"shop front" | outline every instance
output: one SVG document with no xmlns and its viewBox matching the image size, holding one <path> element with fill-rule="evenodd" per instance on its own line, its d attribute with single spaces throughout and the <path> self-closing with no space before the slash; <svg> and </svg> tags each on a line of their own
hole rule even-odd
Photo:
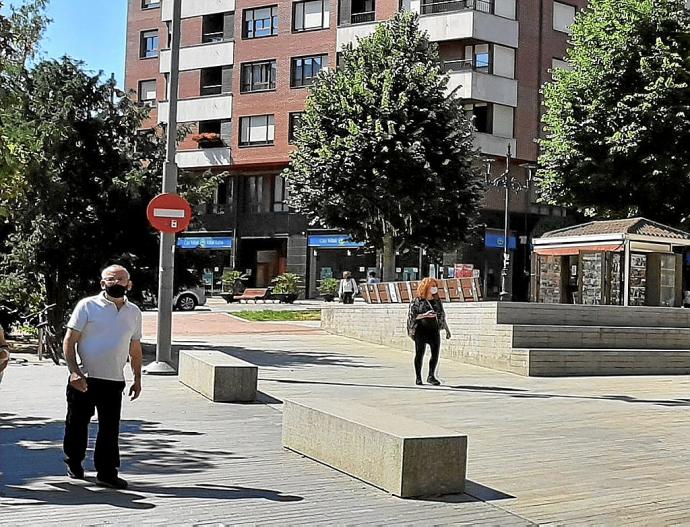
<svg viewBox="0 0 690 527">
<path fill-rule="evenodd" d="M 533 301 L 545 303 L 567 303 L 593 305 L 653 306 L 679 307 L 682 303 L 683 287 L 683 254 L 690 246 L 690 234 L 643 218 L 592 222 L 545 233 L 542 237 L 533 240 L 531 296 Z"/>
<path fill-rule="evenodd" d="M 233 233 L 227 232 L 212 232 L 202 231 L 200 232 L 187 232 L 177 238 L 176 245 L 178 260 L 175 267 L 182 265 L 197 267 L 196 271 L 201 277 L 208 294 L 214 294 L 222 289 L 222 275 L 224 270 L 233 269 L 235 257 L 235 246 Z"/>
<path fill-rule="evenodd" d="M 307 294 L 311 299 L 319 296 L 318 288 L 321 280 L 329 278 L 341 279 L 344 271 L 349 271 L 358 283 L 365 282 L 369 271 L 376 271 L 376 254 L 374 250 L 366 247 L 364 243 L 355 242 L 350 239 L 349 235 L 340 233 L 309 233 L 307 241 L 308 255 L 309 281 Z"/>
</svg>

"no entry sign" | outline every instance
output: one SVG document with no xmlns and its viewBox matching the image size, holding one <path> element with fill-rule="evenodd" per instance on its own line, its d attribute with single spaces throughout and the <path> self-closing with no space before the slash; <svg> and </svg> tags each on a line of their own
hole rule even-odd
<svg viewBox="0 0 690 527">
<path fill-rule="evenodd" d="M 147 216 L 150 223 L 153 227 L 159 231 L 167 233 L 176 233 L 186 230 L 189 225 L 191 218 L 191 207 L 187 201 L 177 194 L 169 193 L 165 193 L 157 196 L 150 201 L 147 208 Z"/>
</svg>

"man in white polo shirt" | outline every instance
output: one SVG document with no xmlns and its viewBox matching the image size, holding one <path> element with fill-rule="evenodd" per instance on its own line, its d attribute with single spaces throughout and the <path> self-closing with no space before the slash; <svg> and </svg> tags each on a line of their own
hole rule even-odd
<svg viewBox="0 0 690 527">
<path fill-rule="evenodd" d="M 118 476 L 120 462 L 118 441 L 122 394 L 126 384 L 123 370 L 129 356 L 135 380 L 128 393 L 133 401 L 141 392 L 142 349 L 141 345 L 142 317 L 139 308 L 127 300 L 126 293 L 132 286 L 128 272 L 123 266 L 113 265 L 103 270 L 100 283 L 103 291 L 98 295 L 82 299 L 77 305 L 67 325 L 68 329 L 63 344 L 64 353 L 70 373 L 67 389 L 67 413 L 65 425 L 64 452 L 69 476 L 78 479 L 84 479 L 83 461 L 85 457 L 88 440 L 88 426 L 95 409 L 98 414 L 98 432 L 94 455 L 94 463 L 97 473 L 97 484 L 118 489 L 127 489 L 127 482 Z"/>
</svg>

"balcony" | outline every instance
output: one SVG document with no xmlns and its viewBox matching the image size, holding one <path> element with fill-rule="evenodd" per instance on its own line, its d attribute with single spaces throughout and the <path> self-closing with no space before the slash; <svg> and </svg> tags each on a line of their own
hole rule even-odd
<svg viewBox="0 0 690 527">
<path fill-rule="evenodd" d="M 190 122 L 230 119 L 232 114 L 232 95 L 222 95 L 218 96 L 213 96 L 179 100 L 178 105 L 178 123 Z M 167 101 L 163 101 L 159 103 L 158 114 L 159 121 L 164 123 L 168 121 L 169 105 Z"/>
<path fill-rule="evenodd" d="M 176 155 L 176 162 L 179 168 L 183 169 L 206 168 L 221 166 L 229 166 L 232 162 L 231 151 L 230 147 L 219 147 L 217 148 L 210 148 L 195 150 L 188 150 L 178 151 Z"/>
<path fill-rule="evenodd" d="M 468 10 L 473 10 L 480 11 L 485 13 L 494 14 L 495 6 L 493 0 L 446 0 L 444 1 L 423 1 L 421 4 L 420 15 L 454 12 Z"/>
<path fill-rule="evenodd" d="M 235 0 L 183 0 L 181 11 L 183 19 L 218 13 L 231 12 L 235 11 Z M 162 22 L 172 21 L 172 14 L 173 0 L 162 0 L 161 13 Z"/>
<path fill-rule="evenodd" d="M 233 65 L 234 55 L 234 42 L 229 41 L 197 45 L 180 49 L 180 71 L 184 71 L 230 65 Z M 171 50 L 166 49 L 161 51 L 160 56 L 160 73 L 170 73 Z"/>
<path fill-rule="evenodd" d="M 458 89 L 456 93 L 460 98 L 494 103 L 517 108 L 517 80 L 510 79 L 473 70 L 471 60 L 463 61 L 453 61 L 444 63 L 449 73 L 448 92 Z"/>
<path fill-rule="evenodd" d="M 435 13 L 421 16 L 419 22 L 420 30 L 428 32 L 431 40 L 436 42 L 463 39 L 472 39 L 489 43 L 494 43 L 513 48 L 518 48 L 518 32 L 519 26 L 516 20 L 477 10 L 466 8 L 461 11 L 450 11 L 450 7 L 440 7 L 447 4 L 455 8 L 466 5 L 466 0 L 428 4 L 422 7 L 417 0 L 407 0 L 403 3 L 410 9 L 417 11 L 425 7 L 431 10 L 449 9 L 446 11 L 439 11 Z M 357 39 L 371 35 L 375 30 L 376 22 L 369 22 L 356 25 L 337 27 L 337 46 L 339 50 L 348 44 L 356 45 Z"/>
<path fill-rule="evenodd" d="M 507 147 L 510 143 L 511 152 L 516 153 L 516 142 L 515 138 L 507 138 L 485 133 L 476 133 L 474 142 L 476 147 L 484 154 L 498 156 L 505 156 L 507 151 Z"/>
</svg>

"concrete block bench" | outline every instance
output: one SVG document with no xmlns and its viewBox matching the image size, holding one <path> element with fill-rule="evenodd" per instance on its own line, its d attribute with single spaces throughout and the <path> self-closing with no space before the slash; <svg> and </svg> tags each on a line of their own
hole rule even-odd
<svg viewBox="0 0 690 527">
<path fill-rule="evenodd" d="M 250 402 L 256 400 L 258 370 L 257 366 L 218 351 L 186 350 L 181 350 L 179 357 L 178 375 L 179 381 L 213 401 L 226 402 Z"/>
<path fill-rule="evenodd" d="M 442 494 L 463 493 L 465 484 L 467 445 L 467 437 L 450 430 L 396 415 L 371 407 L 344 401 L 331 401 L 323 399 L 283 400 L 283 446 L 403 498 Z"/>
</svg>

